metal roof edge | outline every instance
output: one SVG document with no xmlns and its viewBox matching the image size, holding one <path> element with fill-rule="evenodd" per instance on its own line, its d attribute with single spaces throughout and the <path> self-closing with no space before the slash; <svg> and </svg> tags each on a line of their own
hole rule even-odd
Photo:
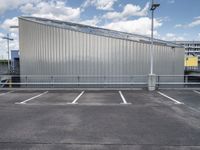
<svg viewBox="0 0 200 150">
<path fill-rule="evenodd" d="M 47 25 L 53 26 L 61 28 L 66 28 L 82 32 L 92 34 L 104 36 L 108 36 L 110 37 L 123 39 L 125 40 L 140 41 L 149 43 L 151 41 L 150 37 L 142 35 L 137 34 L 129 33 L 113 30 L 103 28 L 92 26 L 87 25 L 78 23 L 64 21 L 51 19 L 37 17 L 29 16 L 20 16 L 17 18 L 21 19 L 38 23 L 42 24 Z M 185 48 L 181 45 L 170 41 L 166 41 L 154 38 L 154 42 L 159 45 L 165 45 L 170 47 L 174 47 Z"/>
</svg>

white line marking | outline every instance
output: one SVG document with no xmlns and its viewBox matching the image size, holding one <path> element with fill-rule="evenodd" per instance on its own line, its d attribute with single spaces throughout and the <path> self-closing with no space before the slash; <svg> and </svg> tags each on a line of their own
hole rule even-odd
<svg viewBox="0 0 200 150">
<path fill-rule="evenodd" d="M 26 104 L 26 102 L 30 101 L 43 95 L 48 93 L 48 91 L 47 91 L 45 92 L 44 92 L 40 94 L 30 98 L 21 102 L 15 104 Z"/>
<path fill-rule="evenodd" d="M 200 111 L 192 107 L 188 106 L 188 108 L 194 111 L 199 113 Z"/>
<path fill-rule="evenodd" d="M 170 97 L 163 93 L 158 91 L 157 93 L 158 93 L 163 96 L 171 100 L 176 104 L 185 104 L 179 101 L 174 99 L 175 98 Z"/>
<path fill-rule="evenodd" d="M 83 95 L 85 91 L 82 91 L 74 100 L 71 104 L 77 104 L 78 99 Z"/>
<path fill-rule="evenodd" d="M 119 104 L 130 104 L 132 103 L 127 103 L 127 102 L 124 96 L 120 90 L 119 92 L 120 96 L 123 102 Z"/>
<path fill-rule="evenodd" d="M 15 91 L 8 91 L 10 92 L 2 93 L 0 95 L 1 96 L 14 92 Z"/>
<path fill-rule="evenodd" d="M 194 92 L 200 95 L 200 92 L 195 90 L 194 91 Z"/>
</svg>

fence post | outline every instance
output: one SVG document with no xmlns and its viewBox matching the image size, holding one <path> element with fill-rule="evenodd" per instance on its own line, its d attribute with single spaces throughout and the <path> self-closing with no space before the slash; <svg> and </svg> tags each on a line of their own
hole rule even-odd
<svg viewBox="0 0 200 150">
<path fill-rule="evenodd" d="M 134 77 L 132 75 L 131 77 L 131 81 L 132 85 L 131 83 L 130 88 L 132 87 L 133 89 L 134 87 L 133 81 Z"/>
<path fill-rule="evenodd" d="M 158 74 L 158 84 L 157 85 L 159 89 L 160 76 Z"/>
<path fill-rule="evenodd" d="M 53 76 L 51 76 L 52 88 L 54 87 L 54 80 Z"/>
<path fill-rule="evenodd" d="M 106 86 L 105 81 L 106 83 L 106 77 L 104 75 L 104 89 Z"/>
<path fill-rule="evenodd" d="M 79 83 L 80 81 L 80 77 L 78 75 L 77 79 L 78 77 L 78 89 L 80 87 Z"/>
<path fill-rule="evenodd" d="M 25 76 L 26 83 L 26 87 L 27 89 L 27 84 L 28 78 L 29 77 Z"/>
<path fill-rule="evenodd" d="M 185 87 L 188 87 L 188 83 L 187 85 L 188 81 L 188 76 L 184 76 L 186 77 L 185 80 L 185 84 L 186 82 Z"/>
</svg>

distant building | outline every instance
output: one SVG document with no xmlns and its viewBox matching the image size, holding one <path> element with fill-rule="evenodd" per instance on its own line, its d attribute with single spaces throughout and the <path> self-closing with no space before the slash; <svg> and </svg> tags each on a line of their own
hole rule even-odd
<svg viewBox="0 0 200 150">
<path fill-rule="evenodd" d="M 4 74 L 8 74 L 8 60 L 0 60 L 0 75 Z"/>
<path fill-rule="evenodd" d="M 11 72 L 17 74 L 19 74 L 19 50 L 11 50 Z"/>
<path fill-rule="evenodd" d="M 198 57 L 198 65 L 197 67 L 193 66 L 195 67 L 186 67 L 186 70 L 196 70 L 200 71 L 200 41 L 176 41 L 175 43 L 183 45 L 185 48 L 185 55 L 188 56 L 194 56 Z"/>
</svg>

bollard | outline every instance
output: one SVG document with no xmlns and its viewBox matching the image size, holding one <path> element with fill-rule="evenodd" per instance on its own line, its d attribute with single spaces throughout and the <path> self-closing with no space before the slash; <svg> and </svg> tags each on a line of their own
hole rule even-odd
<svg viewBox="0 0 200 150">
<path fill-rule="evenodd" d="M 148 79 L 148 90 L 151 91 L 152 91 L 156 90 L 156 75 L 154 74 L 149 74 Z"/>
</svg>

